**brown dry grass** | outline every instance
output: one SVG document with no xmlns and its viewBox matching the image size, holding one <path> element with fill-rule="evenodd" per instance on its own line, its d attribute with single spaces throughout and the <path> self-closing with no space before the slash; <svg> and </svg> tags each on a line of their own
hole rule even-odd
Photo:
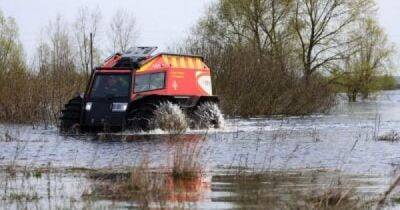
<svg viewBox="0 0 400 210">
<path fill-rule="evenodd" d="M 90 174 L 89 177 L 95 181 L 91 189 L 84 193 L 83 197 L 90 198 L 95 198 L 117 200 L 125 200 L 136 201 L 141 209 L 147 209 L 153 203 L 158 203 L 162 208 L 165 204 L 165 201 L 169 193 L 167 186 L 166 174 L 151 172 L 147 161 L 143 161 L 140 166 L 133 168 L 128 173 L 108 172 L 95 172 Z"/>
<path fill-rule="evenodd" d="M 365 208 L 364 203 L 357 195 L 354 188 L 349 187 L 349 188 L 340 187 L 336 186 L 337 187 L 331 187 L 327 189 L 315 192 L 305 199 L 306 203 L 310 208 L 317 209 L 361 209 Z"/>
<path fill-rule="evenodd" d="M 200 161 L 203 150 L 202 145 L 198 142 L 181 142 L 181 144 L 176 147 L 173 155 L 172 168 L 172 175 L 175 180 L 184 179 L 195 179 L 202 175 L 203 171 L 202 165 Z"/>
</svg>

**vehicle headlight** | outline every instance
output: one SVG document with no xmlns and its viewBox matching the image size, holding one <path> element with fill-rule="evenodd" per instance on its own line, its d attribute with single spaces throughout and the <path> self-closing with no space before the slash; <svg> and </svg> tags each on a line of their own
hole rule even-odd
<svg viewBox="0 0 400 210">
<path fill-rule="evenodd" d="M 90 111 L 92 107 L 92 102 L 88 102 L 87 104 L 86 102 L 85 109 L 86 111 Z"/>
<path fill-rule="evenodd" d="M 127 110 L 128 104 L 129 103 L 113 103 L 112 106 L 112 111 L 115 112 L 125 112 Z"/>
</svg>

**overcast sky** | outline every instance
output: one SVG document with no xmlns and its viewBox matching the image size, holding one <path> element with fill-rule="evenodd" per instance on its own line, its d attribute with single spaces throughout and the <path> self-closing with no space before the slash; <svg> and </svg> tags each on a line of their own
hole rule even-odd
<svg viewBox="0 0 400 210">
<path fill-rule="evenodd" d="M 213 0 L 112 0 L 0 0 L 0 9 L 4 12 L 6 16 L 13 16 L 17 21 L 20 32 L 20 38 L 24 45 L 26 53 L 31 56 L 37 42 L 41 29 L 45 26 L 58 15 L 60 15 L 71 22 L 76 14 L 79 7 L 86 6 L 93 8 L 99 8 L 102 12 L 104 25 L 117 9 L 123 8 L 133 13 L 138 23 L 140 32 L 139 45 L 147 45 L 158 46 L 163 50 L 184 38 L 198 19 Z M 400 0 L 377 0 L 379 8 L 379 17 L 381 24 L 386 30 L 389 35 L 390 40 L 400 46 Z M 103 28 L 103 32 L 107 29 L 108 25 Z"/>
</svg>

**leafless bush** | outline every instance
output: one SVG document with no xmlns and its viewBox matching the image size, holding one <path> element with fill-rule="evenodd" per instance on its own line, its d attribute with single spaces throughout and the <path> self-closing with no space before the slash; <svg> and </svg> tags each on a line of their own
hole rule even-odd
<svg viewBox="0 0 400 210">
<path fill-rule="evenodd" d="M 255 55 L 254 49 L 250 46 L 227 46 L 222 49 L 213 49 L 196 52 L 196 50 L 188 51 L 204 55 L 207 59 L 208 63 L 213 70 L 213 82 L 215 93 L 220 97 L 222 110 L 228 115 L 250 116 L 261 115 L 301 115 L 316 112 L 322 112 L 326 111 L 334 105 L 335 96 L 332 87 L 324 77 L 317 74 L 310 76 L 307 83 L 304 83 L 303 78 L 297 73 L 289 68 L 289 63 L 276 62 L 275 58 L 268 55 L 263 55 L 261 59 Z"/>
</svg>

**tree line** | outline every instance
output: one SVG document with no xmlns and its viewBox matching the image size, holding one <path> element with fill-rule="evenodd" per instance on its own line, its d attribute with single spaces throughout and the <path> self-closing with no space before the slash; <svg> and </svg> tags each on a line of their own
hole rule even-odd
<svg viewBox="0 0 400 210">
<path fill-rule="evenodd" d="M 347 94 L 349 101 L 356 101 L 358 97 L 367 98 L 372 93 L 394 83 L 390 73 L 394 47 L 388 40 L 386 33 L 379 25 L 376 15 L 376 6 L 374 0 L 218 0 L 213 3 L 194 27 L 192 32 L 177 51 L 202 55 L 213 71 L 214 92 L 220 97 L 223 110 L 229 116 L 290 115 L 302 115 L 329 110 L 335 103 L 337 93 L 342 92 Z M 44 27 L 35 51 L 32 62 L 28 63 L 19 37 L 17 24 L 13 18 L 0 13 L 0 121 L 18 123 L 44 123 L 48 125 L 56 124 L 63 105 L 72 95 L 84 91 L 90 72 L 90 33 L 94 40 L 93 56 L 95 65 L 111 53 L 125 51 L 136 42 L 139 32 L 133 14 L 123 10 L 117 11 L 110 21 L 103 20 L 101 12 L 83 7 L 78 10 L 74 20 L 68 24 L 60 15 Z"/>
<path fill-rule="evenodd" d="M 60 112 L 65 102 L 74 95 L 83 92 L 90 74 L 90 34 L 92 34 L 94 42 L 93 51 L 93 57 L 95 65 L 99 65 L 103 59 L 111 53 L 125 51 L 130 46 L 134 45 L 138 34 L 135 18 L 127 10 L 118 10 L 112 18 L 108 25 L 102 18 L 101 12 L 97 9 L 91 11 L 84 6 L 78 10 L 74 19 L 70 24 L 59 16 L 42 29 L 32 61 L 28 63 L 19 38 L 18 27 L 14 18 L 5 16 L 0 10 L 0 121 L 15 123 L 42 123 L 49 125 L 57 124 Z M 101 29 L 107 32 L 102 34 Z"/>
<path fill-rule="evenodd" d="M 388 77 L 393 47 L 388 40 L 387 36 L 376 20 L 376 6 L 374 0 L 219 0 L 214 3 L 195 27 L 182 50 L 188 52 L 204 55 L 215 73 L 214 82 L 216 93 L 221 96 L 225 112 L 234 115 L 246 116 L 279 114 L 290 115 L 299 115 L 326 111 L 334 104 L 337 92 L 346 92 L 350 101 L 356 101 L 358 96 L 365 98 L 372 92 L 382 88 L 379 81 Z"/>
</svg>

